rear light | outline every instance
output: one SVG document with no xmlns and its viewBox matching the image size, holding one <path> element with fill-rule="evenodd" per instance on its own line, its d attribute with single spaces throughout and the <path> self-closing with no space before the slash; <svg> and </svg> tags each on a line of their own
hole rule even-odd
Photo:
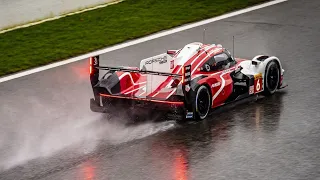
<svg viewBox="0 0 320 180">
<path fill-rule="evenodd" d="M 182 71 L 182 80 L 181 78 L 182 85 L 184 83 L 185 75 L 185 68 L 183 66 Z"/>
<path fill-rule="evenodd" d="M 92 70 L 93 58 L 91 56 L 89 59 L 89 73 L 92 74 Z"/>
<path fill-rule="evenodd" d="M 115 95 L 105 94 L 100 93 L 100 96 L 114 98 L 124 99 L 128 99 L 142 101 L 152 102 L 161 103 L 167 104 L 178 105 L 184 105 L 184 102 L 180 101 L 175 101 L 159 100 L 152 99 L 140 98 L 128 96 L 119 96 Z"/>
<path fill-rule="evenodd" d="M 99 81 L 99 69 L 98 71 L 99 63 L 99 56 L 95 56 L 93 57 L 89 57 L 89 72 L 91 84 L 92 86 L 96 85 Z"/>
</svg>

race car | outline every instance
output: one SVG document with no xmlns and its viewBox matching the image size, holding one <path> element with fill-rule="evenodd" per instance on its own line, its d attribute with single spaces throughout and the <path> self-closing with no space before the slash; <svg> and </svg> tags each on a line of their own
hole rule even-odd
<svg viewBox="0 0 320 180">
<path fill-rule="evenodd" d="M 112 107 L 116 107 L 112 111 L 122 108 L 133 108 L 137 107 L 157 111 L 165 110 L 173 112 L 177 114 L 182 114 L 184 119 L 203 120 L 208 116 L 210 110 L 229 103 L 253 96 L 263 95 L 266 96 L 274 94 L 277 90 L 286 87 L 283 81 L 284 70 L 279 59 L 274 56 L 259 55 L 250 60 L 238 58 L 234 58 L 229 51 L 220 44 L 205 44 L 197 42 L 193 42 L 177 50 L 169 50 L 165 53 L 141 60 L 140 67 L 127 67 L 121 66 L 117 67 L 103 66 L 106 61 L 100 60 L 99 56 L 89 58 L 90 66 L 90 79 L 94 96 L 90 101 L 91 110 L 95 112 L 108 112 Z"/>
</svg>

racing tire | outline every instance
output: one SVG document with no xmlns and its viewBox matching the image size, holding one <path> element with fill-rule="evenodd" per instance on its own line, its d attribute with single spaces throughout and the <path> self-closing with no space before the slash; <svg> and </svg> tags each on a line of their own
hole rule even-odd
<svg viewBox="0 0 320 180">
<path fill-rule="evenodd" d="M 264 89 L 263 94 L 267 96 L 275 93 L 278 87 L 280 79 L 280 71 L 279 66 L 274 60 L 272 61 L 271 61 L 267 64 L 265 72 Z"/>
<path fill-rule="evenodd" d="M 193 104 L 194 118 L 196 120 L 201 120 L 205 119 L 208 115 L 211 107 L 211 95 L 208 88 L 204 85 L 201 85 L 197 90 L 195 95 L 194 106 Z"/>
</svg>

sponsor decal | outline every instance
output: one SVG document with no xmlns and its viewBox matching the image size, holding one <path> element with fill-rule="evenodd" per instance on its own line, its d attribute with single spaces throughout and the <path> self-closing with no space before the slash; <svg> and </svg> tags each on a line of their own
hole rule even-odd
<svg viewBox="0 0 320 180">
<path fill-rule="evenodd" d="M 148 64 L 156 63 L 163 64 L 167 62 L 167 56 L 162 56 L 164 57 L 153 58 L 145 62 L 146 66 Z"/>
<path fill-rule="evenodd" d="M 261 79 L 262 77 L 262 73 L 257 73 L 259 74 L 254 75 L 254 79 Z"/>
<path fill-rule="evenodd" d="M 220 86 L 222 84 L 219 82 L 217 82 L 213 84 L 212 83 L 211 88 L 212 88 Z"/>
<path fill-rule="evenodd" d="M 98 58 L 96 57 L 94 57 L 93 65 L 95 66 L 98 65 Z"/>
<path fill-rule="evenodd" d="M 249 91 L 249 93 L 250 95 L 254 93 L 254 86 L 252 86 L 254 85 L 250 86 Z"/>
<path fill-rule="evenodd" d="M 188 92 L 189 92 L 191 88 L 190 87 L 188 84 L 186 85 L 185 86 L 185 91 Z"/>
<path fill-rule="evenodd" d="M 191 70 L 191 65 L 187 65 L 189 66 L 185 66 L 185 69 L 186 71 Z"/>
<path fill-rule="evenodd" d="M 187 118 L 193 118 L 193 112 L 187 112 L 186 117 Z"/>
<path fill-rule="evenodd" d="M 170 63 L 170 69 L 174 69 L 174 60 L 171 60 Z"/>
<path fill-rule="evenodd" d="M 184 67 L 183 72 L 183 78 L 182 82 L 188 84 L 191 82 L 191 71 L 190 73 L 191 69 L 191 65 L 188 65 Z"/>
</svg>

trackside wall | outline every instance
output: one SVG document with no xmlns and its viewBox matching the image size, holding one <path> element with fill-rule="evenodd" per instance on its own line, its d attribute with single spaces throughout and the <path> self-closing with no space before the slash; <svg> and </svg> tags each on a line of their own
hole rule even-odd
<svg viewBox="0 0 320 180">
<path fill-rule="evenodd" d="M 0 30 L 19 25 L 25 24 L 29 22 L 36 21 L 52 17 L 90 7 L 114 1 L 115 0 L 0 0 Z"/>
</svg>

